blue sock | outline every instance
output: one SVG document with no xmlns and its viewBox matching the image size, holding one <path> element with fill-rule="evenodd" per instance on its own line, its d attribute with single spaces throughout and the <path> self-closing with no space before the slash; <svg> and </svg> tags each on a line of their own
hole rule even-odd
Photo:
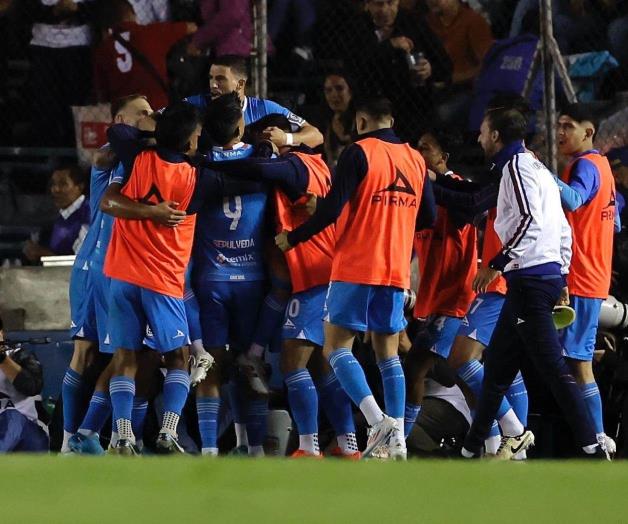
<svg viewBox="0 0 628 524">
<path fill-rule="evenodd" d="M 140 397 L 135 397 L 133 403 L 132 414 L 131 419 L 133 432 L 137 440 L 143 439 L 144 424 L 148 408 L 148 402 L 146 398 Z"/>
<path fill-rule="evenodd" d="M 582 394 L 582 396 L 586 405 L 592 420 L 596 434 L 604 433 L 602 402 L 598 386 L 595 382 L 584 384 L 580 387 Z"/>
<path fill-rule="evenodd" d="M 132 413 L 133 401 L 135 393 L 135 383 L 134 379 L 124 376 L 114 376 L 110 381 L 109 389 L 113 415 L 114 427 L 116 427 L 115 421 L 122 419 L 131 421 Z"/>
<path fill-rule="evenodd" d="M 265 298 L 260 309 L 258 317 L 256 329 L 253 340 L 261 346 L 265 347 L 270 344 L 276 332 L 282 325 L 288 300 L 283 300 L 274 296 L 271 291 Z"/>
<path fill-rule="evenodd" d="M 163 390 L 164 412 L 171 412 L 180 415 L 182 410 L 185 405 L 189 391 L 190 386 L 189 375 L 187 371 L 176 369 L 171 369 L 167 371 L 163 386 Z"/>
<path fill-rule="evenodd" d="M 382 378 L 385 402 L 386 414 L 396 419 L 404 418 L 406 390 L 405 387 L 405 379 L 402 367 L 398 355 L 388 359 L 380 361 L 378 365 Z"/>
<path fill-rule="evenodd" d="M 106 392 L 95 391 L 91 399 L 87 412 L 79 429 L 100 433 L 101 430 L 111 413 L 111 401 L 108 393 Z"/>
<path fill-rule="evenodd" d="M 527 427 L 528 405 L 528 393 L 520 371 L 506 393 L 506 397 L 517 417 L 524 427 Z"/>
<path fill-rule="evenodd" d="M 367 397 L 373 395 L 367 383 L 364 371 L 349 349 L 345 348 L 340 348 L 332 352 L 329 359 L 330 364 L 338 380 L 352 401 L 359 407 L 361 402 Z"/>
<path fill-rule="evenodd" d="M 405 407 L 404 424 L 404 434 L 407 439 L 416 421 L 421 410 L 421 406 L 413 404 L 406 403 Z"/>
<path fill-rule="evenodd" d="M 83 387 L 83 376 L 70 368 L 67 368 L 62 384 L 63 414 L 64 419 L 63 424 L 64 431 L 72 434 L 76 433 L 83 417 L 82 411 L 84 390 Z"/>
<path fill-rule="evenodd" d="M 332 371 L 318 383 L 319 399 L 326 416 L 335 431 L 336 435 L 344 435 L 350 433 L 355 433 L 355 426 L 352 408 L 350 399 L 335 375 Z"/>
<path fill-rule="evenodd" d="M 458 368 L 457 373 L 459 377 L 471 390 L 475 396 L 477 402 L 479 400 L 482 388 L 482 384 L 484 373 L 483 365 L 479 361 L 474 359 L 467 362 Z M 511 407 L 505 396 L 500 405 L 496 414 L 496 419 L 499 420 L 506 414 Z"/>
<path fill-rule="evenodd" d="M 247 406 L 246 425 L 249 444 L 251 446 L 259 446 L 263 445 L 267 431 L 268 399 L 256 399 L 250 401 Z"/>
<path fill-rule="evenodd" d="M 318 433 L 318 396 L 310 374 L 307 369 L 299 369 L 285 375 L 285 381 L 287 388 L 287 395 L 293 418 L 296 424 L 299 435 L 310 435 Z"/>
<path fill-rule="evenodd" d="M 216 397 L 197 397 L 196 402 L 198 418 L 199 430 L 202 444 L 202 448 L 217 448 L 218 430 L 218 420 L 220 405 L 220 398 Z"/>
</svg>

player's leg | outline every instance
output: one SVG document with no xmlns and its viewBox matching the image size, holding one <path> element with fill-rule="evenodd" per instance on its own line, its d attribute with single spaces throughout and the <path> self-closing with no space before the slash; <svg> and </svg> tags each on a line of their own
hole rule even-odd
<svg viewBox="0 0 628 524">
<path fill-rule="evenodd" d="M 461 322 L 460 318 L 441 315 L 429 317 L 424 328 L 418 333 L 405 361 L 405 369 L 407 389 L 407 397 L 404 415 L 404 433 L 407 437 L 418 416 L 423 399 L 425 378 L 437 358 L 447 359 L 450 353 L 452 345 Z"/>
<path fill-rule="evenodd" d="M 600 393 L 593 372 L 592 362 L 597 333 L 597 328 L 602 300 L 571 296 L 571 306 L 576 310 L 576 318 L 575 322 L 563 330 L 560 335 L 562 346 L 573 374 L 581 391 L 583 398 L 593 422 L 598 441 L 609 448 L 609 453 L 615 453 L 615 443 L 605 433 L 603 421 L 603 411 Z"/>
<path fill-rule="evenodd" d="M 70 437 L 76 433 L 85 413 L 85 409 L 90 392 L 85 389 L 84 373 L 95 357 L 98 351 L 98 338 L 96 330 L 92 286 L 90 272 L 86 263 L 82 266 L 73 266 L 70 282 L 71 335 L 74 340 L 74 352 L 70 363 L 65 373 L 62 385 L 63 413 L 64 417 L 64 436 L 61 449 L 61 453 L 70 452 L 69 443 Z"/>
<path fill-rule="evenodd" d="M 467 314 L 460 324 L 457 335 L 453 343 L 448 362 L 451 367 L 455 369 L 460 379 L 466 384 L 478 400 L 484 375 L 484 368 L 481 360 L 484 349 L 488 346 L 492 336 L 504 302 L 503 295 L 496 293 L 485 293 L 477 297 L 471 305 Z M 508 390 L 497 412 L 496 418 L 503 432 L 509 435 L 527 421 L 528 395 L 520 373 L 519 373 Z M 493 426 L 491 433 L 492 442 L 497 446 L 499 439 L 499 430 Z M 511 405 L 509 398 L 513 400 L 514 405 Z"/>
<path fill-rule="evenodd" d="M 196 402 L 202 451 L 204 455 L 214 456 L 218 455 L 218 423 L 221 404 L 221 386 L 227 381 L 229 356 L 227 349 L 229 338 L 229 316 L 227 306 L 229 295 L 228 282 L 198 282 L 194 287 L 199 307 L 199 316 L 203 345 L 207 349 L 214 361 L 205 378 L 196 386 Z M 242 417 L 237 417 L 237 422 L 242 429 L 239 433 L 239 441 L 246 439 L 246 429 Z M 248 447 L 248 441 L 239 444 Z"/>
<path fill-rule="evenodd" d="M 261 358 L 250 370 L 249 365 L 240 358 L 250 346 L 254 337 L 256 322 L 260 315 L 260 311 L 264 307 L 265 281 L 246 281 L 248 282 L 229 283 L 230 297 L 228 306 L 229 310 L 229 334 L 230 346 L 234 354 L 239 355 L 236 359 L 238 366 L 233 370 L 234 378 L 229 391 L 232 405 L 239 418 L 243 415 L 246 426 L 246 435 L 248 442 L 248 456 L 259 457 L 264 456 L 264 444 L 267 433 L 268 403 L 268 394 L 262 391 L 269 391 L 264 381 L 264 388 L 257 388 L 253 387 L 256 382 L 255 377 L 263 379 L 265 372 Z"/>
<path fill-rule="evenodd" d="M 143 348 L 137 355 L 138 370 L 136 376 L 136 394 L 133 401 L 132 418 L 131 418 L 133 434 L 135 435 L 137 448 L 142 452 L 143 446 L 143 440 L 144 426 L 148 408 L 149 399 L 154 398 L 159 393 L 158 389 L 159 381 L 157 377 L 158 371 L 162 364 L 161 354 L 149 348 Z"/>
<path fill-rule="evenodd" d="M 483 445 L 491 430 L 495 416 L 501 404 L 505 393 L 517 373 L 522 349 L 522 343 L 514 327 L 517 321 L 516 312 L 518 303 L 524 300 L 517 291 L 508 294 L 502 308 L 489 345 L 484 354 L 483 381 L 473 422 L 464 443 L 463 456 L 470 456 L 479 455 Z"/>
<path fill-rule="evenodd" d="M 142 302 L 145 308 L 148 323 L 154 336 L 155 345 L 159 352 L 163 354 L 165 365 L 167 370 L 163 386 L 164 413 L 162 427 L 159 433 L 156 445 L 158 452 L 165 453 L 184 452 L 177 441 L 177 428 L 181 413 L 186 402 L 190 387 L 190 379 L 187 365 L 189 334 L 184 303 L 182 299 L 168 296 L 146 289 L 142 289 Z"/>
<path fill-rule="evenodd" d="M 132 429 L 132 410 L 135 393 L 135 377 L 137 369 L 137 363 L 136 352 L 141 350 L 146 328 L 147 321 L 142 300 L 142 288 L 112 278 L 110 286 L 109 301 L 109 331 L 112 348 L 116 348 L 112 361 L 113 369 L 109 385 L 109 391 L 112 408 L 114 425 L 119 435 L 119 439 L 115 448 L 115 453 L 132 455 L 136 454 L 135 439 Z"/>
<path fill-rule="evenodd" d="M 319 456 L 320 452 L 318 440 L 318 398 L 315 386 L 307 366 L 310 358 L 316 347 L 313 343 L 306 340 L 292 339 L 283 340 L 281 356 L 281 368 L 287 389 L 287 394 L 291 412 L 299 434 L 299 447 L 293 456 Z"/>
</svg>

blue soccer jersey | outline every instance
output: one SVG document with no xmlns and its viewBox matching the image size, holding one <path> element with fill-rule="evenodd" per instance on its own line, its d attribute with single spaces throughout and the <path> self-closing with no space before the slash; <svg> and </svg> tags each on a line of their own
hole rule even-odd
<svg viewBox="0 0 628 524">
<path fill-rule="evenodd" d="M 107 250 L 111 237 L 114 219 L 113 216 L 99 211 L 100 219 L 98 223 L 98 234 L 96 243 L 91 260 L 92 265 L 101 268 L 104 266 L 104 262 Z M 105 191 L 109 184 L 114 183 L 123 183 L 125 175 L 123 165 L 120 162 L 113 170 L 102 172 L 102 175 L 104 187 L 98 196 L 97 204 L 99 204 Z"/>
<path fill-rule="evenodd" d="M 264 229 L 267 196 L 264 192 L 251 194 L 223 197 L 221 204 L 204 206 L 198 213 L 195 234 L 195 240 L 192 254 L 193 266 L 192 278 L 195 284 L 207 281 L 252 281 L 265 279 L 263 255 Z M 244 144 L 231 150 L 213 149 L 210 154 L 212 161 L 226 161 L 249 157 L 253 151 L 252 146 Z"/>
<path fill-rule="evenodd" d="M 258 121 L 270 114 L 280 114 L 285 116 L 289 121 L 292 127 L 292 131 L 295 132 L 299 130 L 303 127 L 305 120 L 288 109 L 275 102 L 269 100 L 252 97 L 245 97 L 244 103 L 242 109 L 244 116 L 245 125 L 249 125 Z M 195 106 L 202 111 L 205 110 L 208 104 L 211 100 L 210 94 L 203 94 L 188 97 L 184 100 Z"/>
</svg>

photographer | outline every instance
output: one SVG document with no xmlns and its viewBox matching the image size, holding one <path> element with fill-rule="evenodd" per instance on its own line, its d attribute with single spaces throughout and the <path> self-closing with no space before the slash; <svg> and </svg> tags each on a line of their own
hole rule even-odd
<svg viewBox="0 0 628 524">
<path fill-rule="evenodd" d="M 13 451 L 30 452 L 47 452 L 49 447 L 49 440 L 47 426 L 39 417 L 41 399 L 40 395 L 43 385 L 43 377 L 41 365 L 34 355 L 25 350 L 19 348 L 13 348 L 3 343 L 4 337 L 2 320 L 0 318 L 0 453 Z"/>
</svg>

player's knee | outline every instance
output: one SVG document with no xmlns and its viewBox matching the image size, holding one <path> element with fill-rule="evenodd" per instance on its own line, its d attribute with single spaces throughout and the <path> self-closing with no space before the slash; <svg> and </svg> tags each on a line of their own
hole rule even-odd
<svg viewBox="0 0 628 524">
<path fill-rule="evenodd" d="M 70 365 L 73 370 L 78 372 L 83 373 L 87 367 L 91 364 L 98 353 L 97 345 L 95 342 L 86 340 L 74 340 L 74 350 Z"/>
<path fill-rule="evenodd" d="M 165 364 L 167 369 L 176 369 L 185 370 L 187 367 L 187 359 L 185 358 L 185 354 L 182 348 L 180 348 L 169 352 L 164 355 Z"/>
</svg>

